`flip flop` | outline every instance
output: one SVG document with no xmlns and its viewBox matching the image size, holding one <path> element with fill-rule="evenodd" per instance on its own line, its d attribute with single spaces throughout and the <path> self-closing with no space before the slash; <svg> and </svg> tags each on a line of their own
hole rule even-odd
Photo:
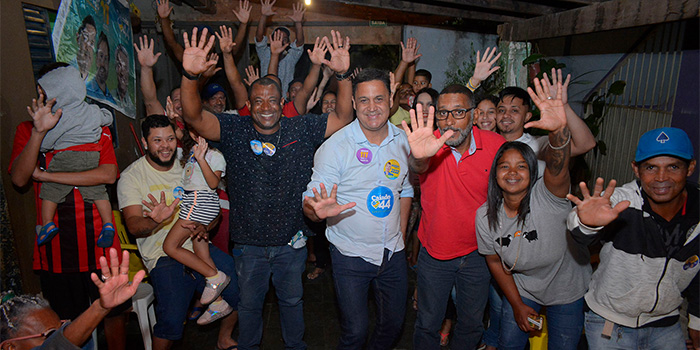
<svg viewBox="0 0 700 350">
<path fill-rule="evenodd" d="M 108 248 L 112 246 L 114 237 L 115 229 L 112 223 L 105 223 L 102 227 L 100 234 L 96 243 L 97 246 L 101 248 Z"/>
<path fill-rule="evenodd" d="M 325 273 L 326 270 L 324 269 L 318 268 L 314 268 L 314 270 L 306 275 L 309 280 L 314 280 L 321 276 L 321 275 Z"/>
<path fill-rule="evenodd" d="M 204 309 L 203 307 L 193 307 L 188 316 L 188 320 L 193 321 L 197 319 L 201 316 Z"/>
<path fill-rule="evenodd" d="M 41 228 L 37 236 L 37 245 L 41 246 L 49 242 L 55 235 L 59 233 L 59 229 L 58 228 L 53 221 L 41 227 Z"/>
</svg>

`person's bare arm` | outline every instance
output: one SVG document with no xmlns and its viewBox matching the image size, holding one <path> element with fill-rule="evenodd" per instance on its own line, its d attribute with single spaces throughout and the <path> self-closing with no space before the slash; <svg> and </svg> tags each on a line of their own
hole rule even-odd
<svg viewBox="0 0 700 350">
<path fill-rule="evenodd" d="M 249 0 L 239 0 L 239 6 L 238 11 L 232 10 L 233 14 L 236 16 L 240 23 L 237 32 L 234 42 L 235 44 L 232 50 L 232 53 L 234 56 L 238 54 L 240 50 L 244 50 L 245 46 L 245 42 L 248 24 L 250 16 L 252 6 L 250 5 Z"/>
<path fill-rule="evenodd" d="M 215 189 L 218 187 L 221 177 L 222 171 L 213 171 L 210 166 L 205 157 L 208 149 L 208 145 L 207 140 L 200 136 L 197 140 L 197 144 L 192 147 L 194 157 L 200 167 L 204 178 L 206 182 L 210 189 Z"/>
<path fill-rule="evenodd" d="M 402 52 L 402 58 L 399 64 L 394 72 L 394 79 L 400 84 L 403 80 L 406 70 L 408 66 L 414 63 L 423 54 L 417 54 L 420 46 L 415 38 L 409 38 L 407 41 L 405 47 L 403 42 L 401 42 Z M 389 116 L 391 116 L 395 114 L 399 107 L 398 101 L 398 97 L 394 96 L 396 99 L 392 105 Z"/>
<path fill-rule="evenodd" d="M 161 53 L 154 54 L 154 40 L 149 38 L 145 35 L 139 38 L 139 46 L 135 42 L 134 46 L 141 69 L 140 84 L 146 110 L 146 115 L 159 114 L 163 115 L 165 111 L 162 105 L 157 98 L 157 92 L 152 68 L 156 63 L 161 54 Z"/>
<path fill-rule="evenodd" d="M 185 49 L 183 57 L 183 76 L 181 86 L 181 101 L 183 112 L 183 119 L 199 133 L 203 137 L 209 140 L 216 141 L 220 140 L 220 125 L 216 116 L 209 112 L 202 109 L 201 101 L 197 87 L 197 80 L 193 80 L 187 77 L 196 77 L 205 71 L 217 62 L 206 59 L 208 53 L 214 45 L 214 36 L 207 37 L 208 29 L 204 29 L 199 39 L 197 37 L 198 28 L 194 27 L 192 34 L 192 38 L 190 41 L 187 33 L 184 33 Z"/>
<path fill-rule="evenodd" d="M 297 111 L 301 116 L 307 112 L 307 103 L 315 87 L 319 77 L 322 63 L 322 61 L 325 57 L 327 50 L 326 42 L 317 37 L 314 46 L 313 50 L 307 50 L 312 65 L 300 91 L 297 94 L 293 102 Z"/>
<path fill-rule="evenodd" d="M 118 169 L 116 164 L 100 164 L 97 168 L 79 172 L 48 172 L 36 167 L 32 175 L 35 180 L 41 182 L 50 182 L 75 186 L 92 186 L 104 184 L 113 184 L 117 178 Z"/>
<path fill-rule="evenodd" d="M 141 205 L 133 205 L 125 207 L 122 210 L 126 226 L 131 234 L 138 238 L 143 238 L 149 236 L 160 227 L 174 220 L 174 214 L 179 203 L 180 199 L 176 199 L 169 205 L 166 204 L 166 200 L 165 193 L 161 191 L 160 200 L 157 200 L 153 195 L 149 194 L 148 197 L 149 201 L 143 200 Z M 143 210 L 144 205 L 149 210 Z"/>
<path fill-rule="evenodd" d="M 277 13 L 273 10 L 273 6 L 277 0 L 261 0 L 261 16 L 257 27 L 255 39 L 257 42 L 261 42 L 265 36 L 267 21 L 268 17 L 272 16 Z"/>
<path fill-rule="evenodd" d="M 521 330 L 526 332 L 534 330 L 527 320 L 527 316 L 538 316 L 537 312 L 523 302 L 513 278 L 511 274 L 507 274 L 501 264 L 500 256 L 493 254 L 495 255 L 486 255 L 486 262 L 491 274 L 505 295 L 513 310 L 515 320 Z"/>
<path fill-rule="evenodd" d="M 293 3 L 293 11 L 292 15 L 287 16 L 294 22 L 295 27 L 296 41 L 296 47 L 303 47 L 305 42 L 305 36 L 304 38 L 303 28 L 302 24 L 304 15 L 306 10 L 301 2 Z"/>
<path fill-rule="evenodd" d="M 39 94 L 38 99 L 32 99 L 32 106 L 27 106 L 27 110 L 33 121 L 33 125 L 29 141 L 18 156 L 13 160 L 11 168 L 11 178 L 12 182 L 15 186 L 22 187 L 26 186 L 31 180 L 33 172 L 35 171 L 40 151 L 41 144 L 47 132 L 57 124 L 62 114 L 62 110 L 58 109 L 56 113 L 52 113 L 52 108 L 56 101 L 54 98 L 45 104 L 45 97 L 38 88 Z"/>
<path fill-rule="evenodd" d="M 540 120 L 527 123 L 525 127 L 534 127 L 549 131 L 549 142 L 544 151 L 546 166 L 544 173 L 544 183 L 548 190 L 557 197 L 564 198 L 569 192 L 570 182 L 569 167 L 571 134 L 567 125 L 567 120 L 564 105 L 562 99 L 562 87 L 561 83 L 557 83 L 555 96 L 553 99 L 546 90 L 548 85 L 544 80 L 534 79 L 535 92 L 532 88 L 528 87 L 528 92 L 533 101 L 540 111 L 541 115 Z"/>
<path fill-rule="evenodd" d="M 543 79 L 547 84 L 549 97 L 555 98 L 557 83 L 561 83 L 562 88 L 561 93 L 561 98 L 565 107 L 567 122 L 571 135 L 571 158 L 585 153 L 595 147 L 596 143 L 595 138 L 590 130 L 583 120 L 575 113 L 568 102 L 568 86 L 570 82 L 570 73 L 564 82 L 562 75 L 561 69 L 556 70 L 553 68 L 549 77 L 545 72 Z"/>
<path fill-rule="evenodd" d="M 415 77 L 416 69 L 416 63 L 415 61 L 409 65 L 407 69 L 406 78 L 406 82 L 412 85 Z"/>
<path fill-rule="evenodd" d="M 220 32 L 215 33 L 219 41 L 219 45 L 222 52 L 224 63 L 225 72 L 229 83 L 234 93 L 234 107 L 237 109 L 243 108 L 248 98 L 247 90 L 243 82 L 234 60 L 234 56 L 233 51 L 237 45 L 231 40 L 232 36 L 232 29 L 225 26 L 220 26 Z"/>
<path fill-rule="evenodd" d="M 169 17 L 173 9 L 169 4 L 169 0 L 157 0 L 157 9 L 160 20 L 166 46 L 172 53 L 178 62 L 182 62 L 184 49 L 177 41 L 172 27 L 172 23 Z"/>
<path fill-rule="evenodd" d="M 278 75 L 278 71 L 280 58 L 281 53 L 289 46 L 289 43 L 283 44 L 283 35 L 281 31 L 276 31 L 269 36 L 270 48 L 270 59 L 267 74 Z"/>
<path fill-rule="evenodd" d="M 329 113 L 327 123 L 325 137 L 328 137 L 338 130 L 351 122 L 353 117 L 352 94 L 352 82 L 348 79 L 344 79 L 338 82 L 338 91 L 337 96 L 336 111 Z M 326 36 L 323 39 L 331 55 L 331 61 L 324 59 L 322 63 L 328 66 L 337 74 L 344 74 L 350 69 L 350 57 L 349 53 L 350 45 L 350 40 L 347 36 L 344 41 L 341 33 L 332 29 L 331 33 L 333 45 L 331 45 L 329 40 Z"/>
</svg>

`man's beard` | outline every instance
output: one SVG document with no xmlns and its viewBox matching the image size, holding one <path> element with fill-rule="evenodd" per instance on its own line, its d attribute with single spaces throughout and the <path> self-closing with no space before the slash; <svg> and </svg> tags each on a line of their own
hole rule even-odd
<svg viewBox="0 0 700 350">
<path fill-rule="evenodd" d="M 439 128 L 442 135 L 448 130 L 452 130 L 453 132 L 458 134 L 458 138 L 453 140 L 452 138 L 449 139 L 444 143 L 451 147 L 457 147 L 461 145 L 471 133 L 471 129 L 472 128 L 468 127 L 463 130 L 452 126 L 448 126 L 444 128 Z"/>
<path fill-rule="evenodd" d="M 158 156 L 157 153 L 155 155 L 151 150 L 147 150 L 147 155 L 153 162 L 159 166 L 170 168 L 173 165 L 176 158 L 176 152 L 171 153 L 171 157 L 169 160 L 165 161 L 161 161 Z"/>
</svg>

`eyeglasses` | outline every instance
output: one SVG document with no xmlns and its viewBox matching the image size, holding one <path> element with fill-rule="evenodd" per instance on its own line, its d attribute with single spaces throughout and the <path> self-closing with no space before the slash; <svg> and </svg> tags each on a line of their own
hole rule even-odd
<svg viewBox="0 0 700 350">
<path fill-rule="evenodd" d="M 464 109 L 444 110 L 440 110 L 436 111 L 435 116 L 436 120 L 446 120 L 450 114 L 451 114 L 453 118 L 457 120 L 465 118 L 468 112 L 472 112 L 472 117 L 473 115 L 473 110 L 477 107 L 470 107 L 472 108 Z"/>
<path fill-rule="evenodd" d="M 62 327 L 68 322 L 71 320 L 61 320 L 61 325 L 57 328 L 52 328 L 48 329 L 42 333 L 19 337 L 8 339 L 0 343 L 0 348 L 1 348 L 7 343 L 11 341 L 16 341 L 25 340 L 42 337 L 46 339 L 52 335 L 55 332 Z"/>
</svg>

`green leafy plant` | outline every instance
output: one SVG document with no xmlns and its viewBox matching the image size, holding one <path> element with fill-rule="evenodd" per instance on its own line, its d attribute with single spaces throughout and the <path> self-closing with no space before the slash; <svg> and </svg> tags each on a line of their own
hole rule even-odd
<svg viewBox="0 0 700 350">
<path fill-rule="evenodd" d="M 589 128 L 596 139 L 600 132 L 601 126 L 607 111 L 610 104 L 614 102 L 616 98 L 624 93 L 626 82 L 621 80 L 619 80 L 612 83 L 606 92 L 601 94 L 597 92 L 594 93 L 584 102 L 590 112 L 584 119 L 585 123 Z M 597 154 L 606 155 L 607 151 L 607 147 L 604 141 L 600 140 L 597 140 L 597 144 L 593 151 Z"/>
</svg>

